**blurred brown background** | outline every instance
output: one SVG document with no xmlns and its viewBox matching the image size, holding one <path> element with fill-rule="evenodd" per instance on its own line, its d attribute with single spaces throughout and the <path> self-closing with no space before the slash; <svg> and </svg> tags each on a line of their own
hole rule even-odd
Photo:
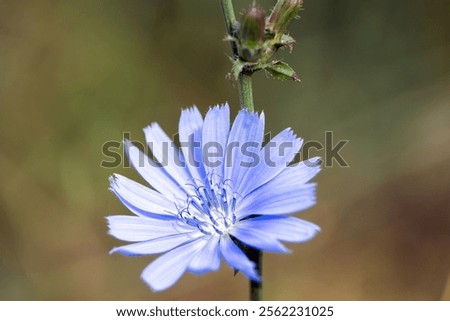
<svg viewBox="0 0 450 321">
<path fill-rule="evenodd" d="M 0 265 L 0 300 L 241 300 L 247 298 L 247 281 L 240 275 L 234 277 L 230 268 L 223 264 L 220 272 L 199 276 L 187 274 L 172 288 L 162 293 L 152 293 L 139 279 L 140 272 L 154 257 L 132 258 L 108 254 L 109 249 L 121 243 L 106 234 L 105 215 L 128 213 L 108 190 L 108 178 L 114 171 L 139 180 L 132 169 L 100 167 L 103 143 L 112 140 L 121 141 L 123 132 L 131 132 L 134 140 L 144 141 L 141 129 L 153 121 L 159 122 L 168 133 L 176 133 L 180 108 L 197 104 L 204 114 L 210 105 L 230 101 L 234 116 L 238 109 L 237 92 L 225 78 L 230 66 L 227 56 L 230 46 L 222 41 L 225 29 L 218 0 L 175 1 L 161 0 L 55 1 L 0 1 Z M 267 130 L 275 132 L 290 126 L 304 139 L 324 141 L 324 131 L 333 131 L 335 140 L 349 139 L 341 154 L 351 167 L 327 167 L 318 178 L 318 205 L 298 215 L 320 225 L 324 231 L 311 243 L 290 246 L 295 252 L 290 255 L 266 254 L 264 264 L 265 300 L 425 300 L 450 299 L 450 91 L 450 6 L 448 1 L 343 0 L 339 1 L 306 1 L 300 20 L 294 22 L 290 30 L 298 42 L 292 54 L 281 54 L 299 73 L 302 83 L 281 83 L 256 74 L 254 91 L 257 109 L 267 112 Z M 234 1 L 238 12 L 251 1 Z M 266 9 L 276 1 L 259 1 Z"/>
</svg>

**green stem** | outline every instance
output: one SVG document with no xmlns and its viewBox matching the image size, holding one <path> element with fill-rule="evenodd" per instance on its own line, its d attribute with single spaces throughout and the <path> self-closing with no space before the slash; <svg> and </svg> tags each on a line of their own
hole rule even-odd
<svg viewBox="0 0 450 321">
<path fill-rule="evenodd" d="M 239 75 L 237 80 L 240 100 L 241 107 L 246 109 L 251 112 L 255 111 L 254 110 L 254 106 L 252 88 L 252 75 L 243 71 Z M 237 22 L 234 11 L 233 4 L 231 0 L 221 0 L 221 5 L 227 28 L 227 32 L 231 37 L 236 38 L 237 28 Z M 231 41 L 231 47 L 234 59 L 239 59 L 238 54 L 237 45 L 235 41 Z"/>
<path fill-rule="evenodd" d="M 239 74 L 237 81 L 241 107 L 246 109 L 251 112 L 254 112 L 254 107 L 252 85 L 252 74 L 247 72 L 244 71 Z M 237 34 L 237 23 L 233 7 L 233 4 L 231 0 L 221 0 L 221 5 L 227 28 L 227 32 L 231 37 L 236 38 Z M 245 252 L 250 260 L 255 263 L 255 267 L 259 275 L 262 277 L 262 252 L 255 249 L 249 249 Z M 250 300 L 254 301 L 258 301 L 262 300 L 262 281 L 258 282 L 250 281 Z M 237 45 L 235 41 L 231 41 L 231 47 L 234 60 L 239 59 Z"/>
<path fill-rule="evenodd" d="M 221 4 L 222 10 L 224 16 L 227 29 L 228 35 L 233 38 L 236 38 L 237 34 L 237 28 L 238 23 L 236 19 L 233 7 L 232 1 L 230 0 L 221 0 Z M 233 53 L 233 57 L 234 59 L 238 59 L 238 52 L 237 45 L 235 41 L 230 41 L 232 53 Z"/>
<path fill-rule="evenodd" d="M 261 251 L 254 249 L 252 249 L 247 252 L 248 258 L 256 264 L 256 269 L 259 275 L 262 277 L 262 251 Z M 261 301 L 262 299 L 262 280 L 259 282 L 250 281 L 250 300 L 253 301 Z"/>
<path fill-rule="evenodd" d="M 246 109 L 251 112 L 255 111 L 254 110 L 253 94 L 252 85 L 252 76 L 248 74 L 242 73 L 240 73 L 237 80 L 238 84 L 239 95 L 241 107 Z"/>
<path fill-rule="evenodd" d="M 233 27 L 235 26 L 237 22 L 236 20 L 232 2 L 231 0 L 221 0 L 221 4 L 223 13 L 229 34 L 231 35 L 233 31 Z"/>
</svg>

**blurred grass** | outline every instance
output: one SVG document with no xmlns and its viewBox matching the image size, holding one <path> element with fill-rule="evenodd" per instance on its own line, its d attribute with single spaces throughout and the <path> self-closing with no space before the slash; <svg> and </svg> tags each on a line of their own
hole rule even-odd
<svg viewBox="0 0 450 321">
<path fill-rule="evenodd" d="M 229 52 L 228 44 L 221 41 L 225 31 L 218 2 L 204 0 L 191 1 L 0 1 L 0 180 L 0 298 L 26 300 L 140 300 L 238 300 L 247 298 L 247 281 L 223 265 L 220 272 L 201 276 L 187 275 L 167 292 L 153 294 L 139 279 L 140 271 L 154 258 L 130 258 L 108 255 L 109 249 L 118 243 L 106 234 L 104 215 L 127 212 L 108 190 L 108 176 L 115 172 L 138 179 L 131 169 L 101 169 L 101 145 L 110 140 L 121 141 L 123 132 L 131 132 L 132 139 L 144 141 L 140 129 L 156 120 L 169 133 L 176 133 L 180 108 L 196 104 L 204 113 L 210 105 L 230 101 L 234 115 L 238 109 L 237 91 L 224 78 L 230 66 L 226 56 Z M 319 191 L 317 206 L 299 215 L 319 224 L 324 231 L 312 243 L 290 246 L 295 252 L 287 256 L 269 254 L 265 256 L 265 298 L 272 300 L 417 300 L 449 299 L 450 241 L 450 125 L 449 3 L 436 0 L 399 2 L 385 0 L 359 1 L 317 1 L 305 2 L 305 9 L 290 30 L 298 42 L 292 54 L 280 54 L 299 72 L 301 84 L 275 82 L 260 74 L 255 77 L 255 100 L 258 110 L 266 110 L 268 131 L 276 132 L 289 126 L 307 140 L 324 141 L 324 131 L 334 131 L 335 140 L 350 139 L 342 154 L 351 167 L 327 167 L 318 179 Z M 236 8 L 247 6 L 250 1 L 235 2 Z M 260 1 L 268 9 L 273 1 Z"/>
</svg>

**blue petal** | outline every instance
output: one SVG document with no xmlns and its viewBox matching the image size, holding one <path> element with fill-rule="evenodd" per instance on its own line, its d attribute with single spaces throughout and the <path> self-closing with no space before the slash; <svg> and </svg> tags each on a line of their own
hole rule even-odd
<svg viewBox="0 0 450 321">
<path fill-rule="evenodd" d="M 259 163 L 248 171 L 242 180 L 241 186 L 237 192 L 244 197 L 249 193 L 272 179 L 285 169 L 288 164 L 293 160 L 295 155 L 299 150 L 302 144 L 302 140 L 296 137 L 292 130 L 288 128 L 283 131 L 276 136 L 268 143 L 262 149 L 259 154 Z"/>
<path fill-rule="evenodd" d="M 148 255 L 166 252 L 171 250 L 181 245 L 186 243 L 190 243 L 195 240 L 205 235 L 197 230 L 193 232 L 180 234 L 176 234 L 164 236 L 147 241 L 139 242 L 114 248 L 110 252 L 110 254 L 118 252 L 121 254 L 131 256 L 137 256 Z"/>
<path fill-rule="evenodd" d="M 236 210 L 238 219 L 255 214 L 266 214 L 270 215 L 279 214 L 290 214 L 310 208 L 316 203 L 316 184 L 314 183 L 305 184 L 297 186 L 293 185 L 282 185 L 270 184 L 268 183 L 250 194 L 240 203 L 239 208 Z"/>
<path fill-rule="evenodd" d="M 230 113 L 228 104 L 224 104 L 224 105 L 211 108 L 206 115 L 203 128 L 202 146 L 203 152 L 203 161 L 206 172 L 208 174 L 214 173 L 223 176 L 223 166 L 225 151 L 227 143 L 230 125 Z"/>
<path fill-rule="evenodd" d="M 246 229 L 259 231 L 281 241 L 294 242 L 299 243 L 309 241 L 320 231 L 320 227 L 310 222 L 293 217 L 281 215 L 266 215 L 244 220 L 237 223 L 241 226 L 245 226 Z"/>
<path fill-rule="evenodd" d="M 190 262 L 188 269 L 191 273 L 201 274 L 213 271 L 217 271 L 220 266 L 221 259 L 219 247 L 219 236 L 215 236 L 210 238 L 203 248 L 195 254 Z"/>
<path fill-rule="evenodd" d="M 131 163 L 138 173 L 154 188 L 161 193 L 170 198 L 181 199 L 185 199 L 185 192 L 181 186 L 176 182 L 172 178 L 165 170 L 165 169 L 154 162 L 129 141 L 125 139 L 124 144 L 125 144 L 124 149 Z"/>
<path fill-rule="evenodd" d="M 291 252 L 270 233 L 264 230 L 260 230 L 256 229 L 251 226 L 247 225 L 244 220 L 243 222 L 237 222 L 230 232 L 234 236 L 241 241 L 247 245 L 257 249 L 266 251 L 286 253 Z"/>
<path fill-rule="evenodd" d="M 257 113 L 248 112 L 247 110 L 243 109 L 238 114 L 232 126 L 228 140 L 225 161 L 224 178 L 231 181 L 233 188 L 238 191 L 242 179 L 246 173 L 259 163 L 258 157 L 264 136 L 264 122 L 265 120 L 263 112 L 259 118 Z"/>
<path fill-rule="evenodd" d="M 254 214 L 288 214 L 304 210 L 314 205 L 316 201 L 316 184 L 312 183 L 304 184 L 320 171 L 319 158 L 315 158 L 286 168 L 276 177 L 247 195 L 243 200 L 239 202 L 237 212 L 239 218 Z"/>
<path fill-rule="evenodd" d="M 123 176 L 116 173 L 114 176 L 110 178 L 110 188 L 119 199 L 134 213 L 138 215 L 142 215 L 151 216 L 155 214 L 168 216 L 167 215 L 172 216 L 178 212 L 173 202 L 169 200 L 163 195 L 157 192 Z"/>
<path fill-rule="evenodd" d="M 192 258 L 204 245 L 208 238 L 203 238 L 179 247 L 163 255 L 158 258 L 145 268 L 141 275 L 141 277 L 145 283 L 151 287 L 155 291 L 161 291 L 166 289 L 173 285 L 182 275 L 186 270 Z"/>
<path fill-rule="evenodd" d="M 194 179 L 203 181 L 205 177 L 205 172 L 203 166 L 200 166 L 202 162 L 202 150 L 201 146 L 202 139 L 203 121 L 202 116 L 195 106 L 191 108 L 182 110 L 179 125 L 179 136 L 180 144 L 186 163 L 191 175 Z"/>
<path fill-rule="evenodd" d="M 315 157 L 292 165 L 284 169 L 276 178 L 276 183 L 280 182 L 284 182 L 284 184 L 303 184 L 308 182 L 318 174 L 321 170 L 320 166 L 321 162 L 320 157 Z"/>
<path fill-rule="evenodd" d="M 186 184 L 192 180 L 192 177 L 186 167 L 183 155 L 179 153 L 179 149 L 169 137 L 161 128 L 157 123 L 153 123 L 144 129 L 145 136 L 148 144 L 154 156 L 164 168 L 169 175 L 181 186 L 185 188 Z"/>
<path fill-rule="evenodd" d="M 260 277 L 257 272 L 255 268 L 255 263 L 250 261 L 244 253 L 240 249 L 231 239 L 229 235 L 223 235 L 220 240 L 220 249 L 223 256 L 226 262 L 232 267 L 245 275 L 250 279 L 257 282 L 260 281 Z"/>
<path fill-rule="evenodd" d="M 153 219 L 145 217 L 140 217 L 125 215 L 116 215 L 107 217 L 109 230 L 109 234 L 122 241 L 134 242 L 145 241 L 157 238 L 164 236 L 195 231 L 197 229 L 182 223 L 176 217 L 172 220 L 165 220 Z"/>
</svg>

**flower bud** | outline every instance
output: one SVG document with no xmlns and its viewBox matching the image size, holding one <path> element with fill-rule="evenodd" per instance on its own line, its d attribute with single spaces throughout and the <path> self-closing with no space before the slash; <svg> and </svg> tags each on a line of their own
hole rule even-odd
<svg viewBox="0 0 450 321">
<path fill-rule="evenodd" d="M 267 27 L 272 33 L 280 37 L 285 31 L 288 25 L 298 14 L 302 8 L 303 0 L 279 0 L 273 9 L 268 19 L 268 23 Z"/>
<path fill-rule="evenodd" d="M 259 58 L 261 54 L 265 39 L 265 19 L 266 19 L 264 11 L 260 8 L 252 4 L 249 9 L 246 10 L 242 18 L 242 20 L 239 35 L 239 54 L 242 59 L 246 61 L 254 62 Z"/>
</svg>

